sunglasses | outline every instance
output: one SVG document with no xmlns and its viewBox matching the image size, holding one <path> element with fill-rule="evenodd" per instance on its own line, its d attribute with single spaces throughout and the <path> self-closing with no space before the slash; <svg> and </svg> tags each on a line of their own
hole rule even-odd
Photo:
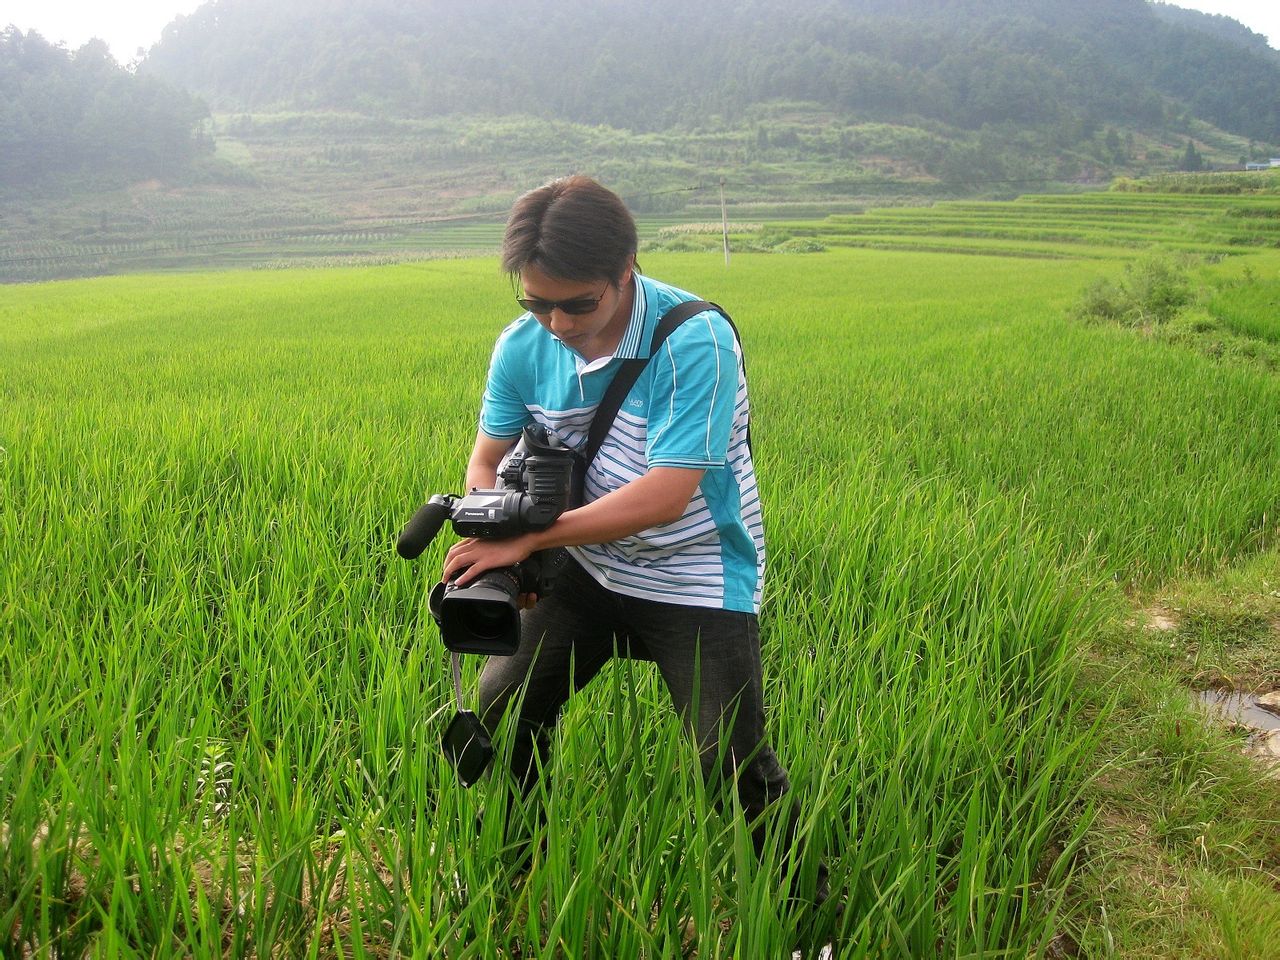
<svg viewBox="0 0 1280 960">
<path fill-rule="evenodd" d="M 517 298 L 517 303 L 524 309 L 536 315 L 548 316 L 557 308 L 567 315 L 584 315 L 595 311 L 607 292 L 608 286 L 598 297 L 582 297 L 559 301 L 551 301 L 534 298 Z"/>
</svg>

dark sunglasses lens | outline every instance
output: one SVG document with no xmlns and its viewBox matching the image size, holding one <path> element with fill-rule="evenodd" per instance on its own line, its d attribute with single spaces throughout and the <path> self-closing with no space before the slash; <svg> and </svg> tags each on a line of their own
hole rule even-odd
<svg viewBox="0 0 1280 960">
<path fill-rule="evenodd" d="M 568 315 L 584 315 L 595 310 L 599 302 L 599 298 L 585 298 L 556 302 L 526 298 L 517 298 L 518 304 L 524 309 L 532 313 L 540 315 L 549 315 L 556 307 Z"/>
</svg>

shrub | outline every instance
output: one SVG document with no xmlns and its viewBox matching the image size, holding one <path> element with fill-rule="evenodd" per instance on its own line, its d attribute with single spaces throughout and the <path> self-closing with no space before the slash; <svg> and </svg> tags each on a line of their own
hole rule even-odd
<svg viewBox="0 0 1280 960">
<path fill-rule="evenodd" d="M 1165 324 L 1193 299 L 1193 291 L 1186 262 L 1177 262 L 1165 255 L 1154 254 L 1126 266 L 1124 286 L 1128 292 L 1140 324 L 1154 323 Z"/>
<path fill-rule="evenodd" d="M 1087 322 L 1099 322 L 1122 323 L 1128 309 L 1127 301 L 1124 293 L 1117 284 L 1105 279 L 1097 279 L 1086 289 L 1074 311 L 1076 317 Z"/>
<path fill-rule="evenodd" d="M 660 237 L 642 244 L 642 252 L 662 251 L 667 252 L 703 252 L 720 248 L 720 239 L 716 237 L 685 234 L 666 237 Z"/>
<path fill-rule="evenodd" d="M 1193 334 L 1202 334 L 1212 332 L 1221 328 L 1222 324 L 1218 318 L 1201 308 L 1194 308 L 1186 311 L 1176 318 L 1170 325 L 1170 330 L 1184 330 Z"/>
<path fill-rule="evenodd" d="M 811 238 L 799 237 L 793 237 L 777 245 L 773 248 L 775 252 L 784 253 L 814 253 L 826 251 L 826 246 L 820 242 Z"/>
<path fill-rule="evenodd" d="M 1156 253 L 1126 265 L 1123 277 L 1117 283 L 1100 278 L 1086 289 L 1073 311 L 1076 317 L 1087 322 L 1117 323 L 1127 326 L 1165 325 L 1175 318 L 1181 310 L 1194 300 L 1194 291 L 1189 272 L 1189 258 L 1176 259 L 1166 254 Z"/>
</svg>

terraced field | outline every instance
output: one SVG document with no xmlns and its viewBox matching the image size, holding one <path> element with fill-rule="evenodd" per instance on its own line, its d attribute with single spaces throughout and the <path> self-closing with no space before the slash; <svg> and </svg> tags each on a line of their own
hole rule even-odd
<svg viewBox="0 0 1280 960">
<path fill-rule="evenodd" d="M 128 272 L 309 266 L 374 265 L 425 259 L 445 259 L 490 254 L 500 246 L 503 223 L 492 214 L 451 217 L 369 217 L 334 223 L 330 218 L 296 211 L 244 218 L 225 208 L 198 217 L 185 209 L 181 216 L 169 217 L 162 213 L 117 217 L 92 237 L 74 241 L 33 240 L 12 236 L 0 244 L 0 282 L 27 282 L 68 277 Z M 642 220 L 642 235 L 649 238 L 664 226 L 681 223 L 680 217 Z"/>
<path fill-rule="evenodd" d="M 0 234 L 0 281 L 25 281 L 146 270 L 379 264 L 492 253 L 501 239 L 501 218 L 492 214 L 439 217 L 420 214 L 355 216 L 336 221 L 315 199 L 274 202 L 240 211 L 213 198 L 195 208 L 188 197 L 159 190 L 138 190 L 129 208 L 103 212 L 98 230 L 74 240 L 31 239 L 14 230 Z M 1027 196 L 1015 202 L 944 202 L 837 214 L 816 222 L 787 220 L 784 205 L 753 204 L 731 213 L 731 232 L 736 247 L 754 250 L 785 236 L 814 238 L 827 245 L 1023 257 L 1124 257 L 1155 247 L 1212 256 L 1280 245 L 1280 196 L 1209 196 L 1124 193 Z M 677 215 L 641 219 L 642 238 L 654 240 L 665 227 L 677 226 L 691 218 Z M 720 211 L 703 207 L 692 218 L 718 222 Z M 412 210 L 421 202 L 405 193 L 404 204 Z"/>
<path fill-rule="evenodd" d="M 817 225 L 805 223 L 777 224 L 772 228 L 817 238 L 829 245 L 890 249 L 977 253 L 991 255 L 1098 258 L 1131 256 L 1150 247 L 1223 257 L 1252 248 L 1280 248 L 1280 197 L 1212 197 L 1098 193 L 1072 196 L 1028 196 L 1011 203 L 948 202 L 929 207 L 912 207 L 871 211 L 861 215 L 831 217 Z"/>
</svg>

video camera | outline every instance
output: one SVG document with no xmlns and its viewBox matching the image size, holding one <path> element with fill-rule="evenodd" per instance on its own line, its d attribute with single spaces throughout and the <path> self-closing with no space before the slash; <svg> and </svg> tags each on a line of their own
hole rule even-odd
<svg viewBox="0 0 1280 960">
<path fill-rule="evenodd" d="M 430 544 L 447 519 L 460 537 L 499 539 L 548 528 L 570 504 L 576 453 L 539 424 L 528 425 L 499 473 L 496 490 L 473 490 L 465 496 L 435 495 L 415 513 L 398 538 L 397 551 L 402 558 L 415 559 Z M 564 548 L 537 551 L 519 564 L 487 571 L 465 587 L 439 582 L 432 589 L 428 604 L 447 648 L 458 653 L 512 655 L 520 642 L 519 595 L 531 593 L 546 597 L 569 558 Z"/>
</svg>

